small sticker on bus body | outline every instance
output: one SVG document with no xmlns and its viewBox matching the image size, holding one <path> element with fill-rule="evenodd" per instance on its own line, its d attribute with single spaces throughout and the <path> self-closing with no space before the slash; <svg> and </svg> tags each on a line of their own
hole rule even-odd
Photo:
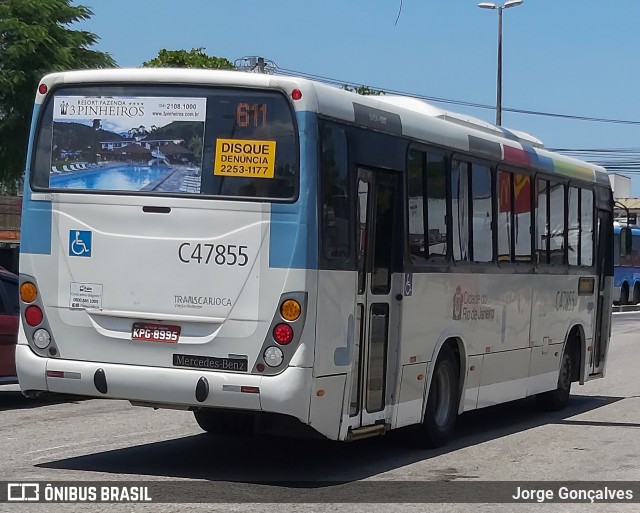
<svg viewBox="0 0 640 513">
<path fill-rule="evenodd" d="M 102 310 L 103 284 L 81 283 L 72 282 L 70 285 L 70 302 L 69 307 L 73 309 L 79 309 Z"/>
</svg>

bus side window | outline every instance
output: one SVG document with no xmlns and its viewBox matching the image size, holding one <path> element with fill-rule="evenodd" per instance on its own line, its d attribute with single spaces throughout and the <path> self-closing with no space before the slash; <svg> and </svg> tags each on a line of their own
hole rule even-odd
<svg viewBox="0 0 640 513">
<path fill-rule="evenodd" d="M 322 183 L 322 244 L 325 258 L 335 261 L 343 261 L 349 259 L 351 253 L 349 231 L 351 225 L 350 220 L 350 203 L 348 187 L 348 162 L 346 133 L 342 129 L 328 125 L 323 128 L 322 137 L 321 171 Z"/>
<path fill-rule="evenodd" d="M 407 182 L 408 192 L 407 196 L 408 206 L 409 250 L 412 260 L 417 262 L 424 261 L 426 252 L 425 233 L 425 214 L 424 195 L 425 185 L 424 180 L 425 154 L 426 153 L 410 149 L 408 163 L 408 173 Z"/>
<path fill-rule="evenodd" d="M 531 226 L 532 222 L 531 205 L 531 196 L 532 178 L 526 175 L 516 174 L 513 177 L 513 185 L 514 189 L 513 200 L 514 208 L 513 212 L 514 216 L 514 226 L 515 258 L 517 262 L 531 262 Z"/>
<path fill-rule="evenodd" d="M 640 236 L 633 234 L 631 238 L 631 244 L 630 265 L 635 267 L 640 265 Z"/>
<path fill-rule="evenodd" d="M 570 266 L 576 266 L 580 264 L 580 251 L 581 245 L 580 222 L 580 213 L 579 206 L 580 190 L 575 187 L 569 187 L 568 202 L 568 262 Z"/>
<path fill-rule="evenodd" d="M 584 266 L 589 267 L 593 265 L 593 250 L 594 242 L 593 221 L 594 217 L 593 212 L 593 192 L 589 190 L 573 187 L 569 187 L 568 198 L 568 263 L 572 266 Z"/>
<path fill-rule="evenodd" d="M 536 263 L 541 264 L 549 264 L 549 259 L 548 249 L 549 247 L 549 231 L 548 196 L 548 182 L 545 180 L 536 180 L 536 193 L 537 197 L 536 208 Z"/>
<path fill-rule="evenodd" d="M 550 263 L 553 265 L 562 265 L 566 264 L 565 255 L 565 199 L 564 184 L 556 182 L 549 182 L 549 188 L 550 215 L 549 222 L 549 245 Z"/>
<path fill-rule="evenodd" d="M 581 189 L 581 237 L 580 241 L 581 249 L 580 253 L 581 257 L 580 265 L 589 267 L 593 265 L 594 230 L 593 229 L 594 223 L 593 200 L 593 192 L 586 189 Z"/>
<path fill-rule="evenodd" d="M 489 167 L 481 164 L 472 163 L 472 197 L 473 195 L 472 207 L 473 261 L 482 263 L 491 262 L 493 258 L 492 213 L 492 192 L 491 171 Z"/>
<path fill-rule="evenodd" d="M 426 247 L 426 256 L 431 260 L 441 260 L 446 259 L 447 253 L 446 203 L 446 184 L 447 176 L 445 159 L 443 155 L 432 153 L 427 154 L 426 170 L 427 192 L 427 219 L 428 233 Z"/>
<path fill-rule="evenodd" d="M 408 166 L 408 190 L 409 250 L 413 261 L 441 261 L 447 258 L 446 197 L 446 182 L 447 178 L 445 157 L 440 154 L 420 151 L 412 149 L 409 153 Z"/>
<path fill-rule="evenodd" d="M 531 262 L 531 188 L 532 178 L 526 175 L 499 170 L 497 176 L 496 186 L 497 208 L 497 216 L 498 262 Z"/>
<path fill-rule="evenodd" d="M 452 216 L 453 246 L 453 256 L 455 261 L 470 261 L 469 248 L 470 231 L 469 222 L 469 204 L 468 163 L 459 161 L 454 161 L 452 165 L 451 176 Z"/>
<path fill-rule="evenodd" d="M 513 193 L 512 178 L 512 174 L 504 171 L 498 171 L 497 188 L 498 208 L 497 221 L 498 257 L 498 262 L 510 262 L 512 259 L 512 199 Z"/>
</svg>

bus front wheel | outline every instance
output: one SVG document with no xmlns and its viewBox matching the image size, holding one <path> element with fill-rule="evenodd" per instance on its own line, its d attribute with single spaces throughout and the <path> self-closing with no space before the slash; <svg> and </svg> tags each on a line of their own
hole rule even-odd
<svg viewBox="0 0 640 513">
<path fill-rule="evenodd" d="M 446 344 L 441 350 L 435 366 L 429 391 L 424 419 L 421 428 L 421 444 L 431 448 L 445 445 L 453 434 L 458 413 L 459 393 L 459 367 L 454 351 Z"/>
</svg>

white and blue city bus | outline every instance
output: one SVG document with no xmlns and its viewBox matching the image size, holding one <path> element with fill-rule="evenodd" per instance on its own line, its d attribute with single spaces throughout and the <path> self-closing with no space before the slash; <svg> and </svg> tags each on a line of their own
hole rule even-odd
<svg viewBox="0 0 640 513">
<path fill-rule="evenodd" d="M 28 395 L 44 391 L 129 400 L 135 405 L 192 410 L 200 426 L 208 432 L 251 432 L 255 427 L 288 434 L 287 420 L 335 440 L 354 440 L 409 425 L 427 445 L 442 445 L 450 437 L 459 413 L 534 395 L 545 408 L 563 408 L 572 384 L 603 376 L 609 339 L 612 278 L 612 193 L 604 169 L 547 151 L 536 138 L 441 110 L 415 99 L 389 96 L 367 97 L 299 78 L 226 71 L 138 69 L 58 73 L 44 77 L 37 92 L 25 182 L 20 268 L 21 324 L 16 364 L 21 388 Z"/>
</svg>

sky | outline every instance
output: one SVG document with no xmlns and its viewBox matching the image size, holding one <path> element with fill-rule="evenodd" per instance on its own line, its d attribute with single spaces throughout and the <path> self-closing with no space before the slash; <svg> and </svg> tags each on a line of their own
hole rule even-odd
<svg viewBox="0 0 640 513">
<path fill-rule="evenodd" d="M 475 0 L 138 0 L 80 0 L 94 12 L 93 17 L 72 27 L 96 33 L 101 39 L 94 48 L 111 54 L 120 67 L 138 67 L 164 48 L 172 50 L 204 47 L 207 54 L 234 60 L 247 56 L 261 56 L 274 62 L 281 69 L 302 72 L 379 89 L 490 106 L 492 109 L 433 102 L 436 106 L 495 122 L 497 59 L 498 11 L 478 8 Z M 523 4 L 503 11 L 503 37 L 502 126 L 534 134 L 548 148 L 592 149 L 634 149 L 632 159 L 640 164 L 640 104 L 637 93 L 640 75 L 640 0 L 524 0 Z M 509 112 L 510 109 L 635 122 L 631 123 L 591 122 Z M 632 194 L 640 197 L 640 174 L 633 176 Z"/>
</svg>

